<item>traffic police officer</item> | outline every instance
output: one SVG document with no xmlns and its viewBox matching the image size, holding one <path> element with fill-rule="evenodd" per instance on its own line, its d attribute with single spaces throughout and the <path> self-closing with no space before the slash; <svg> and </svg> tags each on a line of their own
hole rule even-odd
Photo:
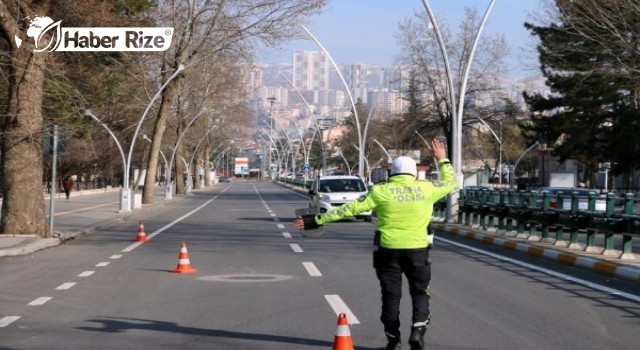
<svg viewBox="0 0 640 350">
<path fill-rule="evenodd" d="M 368 194 L 323 214 L 308 214 L 294 220 L 294 227 L 306 230 L 316 228 L 323 224 L 354 216 L 362 212 L 375 209 L 377 218 L 376 229 L 376 242 L 378 248 L 374 255 L 374 266 L 380 283 L 382 295 L 382 311 L 381 318 L 388 341 L 386 349 L 397 350 L 401 348 L 399 314 L 402 284 L 402 273 L 407 277 L 412 301 L 412 326 L 409 341 L 412 350 L 420 350 L 424 348 L 424 335 L 430 319 L 428 287 L 430 280 L 429 242 L 427 236 L 427 228 L 431 218 L 434 203 L 444 197 L 457 187 L 453 168 L 446 156 L 445 147 L 441 141 L 435 139 L 431 144 L 434 155 L 438 162 L 441 178 L 440 183 L 416 180 L 417 171 L 415 161 L 408 157 L 396 157 L 392 163 L 390 177 L 387 183 L 375 185 Z"/>
</svg>

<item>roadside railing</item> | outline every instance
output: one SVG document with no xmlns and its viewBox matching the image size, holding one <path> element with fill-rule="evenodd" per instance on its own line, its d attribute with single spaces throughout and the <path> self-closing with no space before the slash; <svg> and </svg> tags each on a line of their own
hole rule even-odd
<svg viewBox="0 0 640 350">
<path fill-rule="evenodd" d="M 630 193 L 619 196 L 611 193 L 601 197 L 592 192 L 586 199 L 575 192 L 568 196 L 561 193 L 555 194 L 507 190 L 460 190 L 457 223 L 472 227 L 480 227 L 485 230 L 511 234 L 530 240 L 547 241 L 559 246 L 627 259 L 634 259 L 634 243 L 640 236 L 640 215 L 635 210 L 640 201 L 634 194 Z M 445 218 L 446 202 L 439 202 L 434 207 L 434 216 L 440 219 Z"/>
</svg>

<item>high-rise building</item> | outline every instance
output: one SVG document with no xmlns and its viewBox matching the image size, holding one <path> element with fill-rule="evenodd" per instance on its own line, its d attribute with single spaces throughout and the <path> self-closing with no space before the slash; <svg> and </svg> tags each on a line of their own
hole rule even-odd
<svg viewBox="0 0 640 350">
<path fill-rule="evenodd" d="M 293 57 L 293 85 L 298 89 L 302 91 L 307 90 L 325 90 L 329 89 L 329 59 L 324 52 L 312 51 L 304 51 L 300 52 L 294 52 Z"/>
</svg>

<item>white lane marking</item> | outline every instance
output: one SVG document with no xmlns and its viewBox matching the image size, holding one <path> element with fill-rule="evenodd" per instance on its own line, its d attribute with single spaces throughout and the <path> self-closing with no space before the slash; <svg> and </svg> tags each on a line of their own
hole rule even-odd
<svg viewBox="0 0 640 350">
<path fill-rule="evenodd" d="M 96 272 L 94 271 L 85 271 L 81 273 L 77 276 L 80 277 L 88 277 L 94 274 Z"/>
<path fill-rule="evenodd" d="M 8 326 L 12 323 L 16 321 L 22 317 L 20 316 L 5 316 L 7 317 L 0 318 L 0 328 L 3 328 Z"/>
<path fill-rule="evenodd" d="M 291 239 L 292 237 L 290 233 L 288 232 L 282 232 L 282 236 L 283 234 L 284 238 Z"/>
<path fill-rule="evenodd" d="M 109 258 L 112 259 L 119 259 L 123 256 L 121 255 L 113 255 Z"/>
<path fill-rule="evenodd" d="M 302 263 L 305 268 L 310 276 L 314 277 L 318 277 L 322 276 L 322 274 L 313 262 L 304 262 Z"/>
<path fill-rule="evenodd" d="M 277 228 L 279 229 L 283 229 L 286 227 L 282 224 L 277 224 Z"/>
<path fill-rule="evenodd" d="M 325 295 L 325 298 L 337 316 L 341 313 L 344 313 L 346 316 L 349 324 L 360 324 L 358 318 L 354 315 L 341 298 L 337 295 Z"/>
<path fill-rule="evenodd" d="M 277 216 L 275 213 L 271 213 L 270 216 L 274 217 Z"/>
<path fill-rule="evenodd" d="M 109 262 L 101 262 L 97 264 L 96 263 L 96 267 L 104 267 L 109 265 L 111 263 Z"/>
<path fill-rule="evenodd" d="M 67 290 L 71 288 L 77 284 L 74 282 L 66 282 L 68 283 L 64 283 L 56 288 L 56 290 Z"/>
<path fill-rule="evenodd" d="M 192 215 L 200 210 L 215 200 L 231 187 L 227 187 L 220 193 L 193 210 L 187 213 L 168 224 L 148 235 L 147 234 L 147 238 L 150 239 L 154 237 L 169 228 Z M 144 242 L 137 242 L 132 244 L 126 248 L 121 251 L 123 252 L 130 252 L 142 244 Z"/>
<path fill-rule="evenodd" d="M 269 213 L 273 213 L 273 211 L 269 209 L 268 211 Z"/>
<path fill-rule="evenodd" d="M 615 289 L 591 282 L 558 272 L 547 269 L 509 258 L 504 256 L 488 252 L 477 248 L 462 244 L 446 239 L 440 237 L 436 237 L 437 240 L 485 255 L 507 262 L 552 276 L 573 282 L 590 288 L 622 297 L 636 302 L 640 302 L 640 296 L 620 291 Z"/>
<path fill-rule="evenodd" d="M 295 252 L 298 253 L 302 253 L 303 251 L 301 247 L 297 244 L 290 244 L 291 249 Z"/>
<path fill-rule="evenodd" d="M 31 306 L 37 306 L 42 305 L 54 298 L 52 297 L 40 297 L 32 301 L 27 305 Z"/>
</svg>

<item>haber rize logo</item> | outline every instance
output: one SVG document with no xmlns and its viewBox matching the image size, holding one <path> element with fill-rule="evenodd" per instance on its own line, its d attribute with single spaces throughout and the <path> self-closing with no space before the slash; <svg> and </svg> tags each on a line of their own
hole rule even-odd
<svg viewBox="0 0 640 350">
<path fill-rule="evenodd" d="M 51 18 L 44 16 L 39 16 L 30 20 L 26 35 L 35 41 L 35 52 L 68 51 L 165 51 L 171 45 L 173 33 L 173 27 L 61 27 L 61 21 L 54 22 Z M 22 40 L 16 34 L 15 39 L 18 49 L 22 44 Z"/>
</svg>

